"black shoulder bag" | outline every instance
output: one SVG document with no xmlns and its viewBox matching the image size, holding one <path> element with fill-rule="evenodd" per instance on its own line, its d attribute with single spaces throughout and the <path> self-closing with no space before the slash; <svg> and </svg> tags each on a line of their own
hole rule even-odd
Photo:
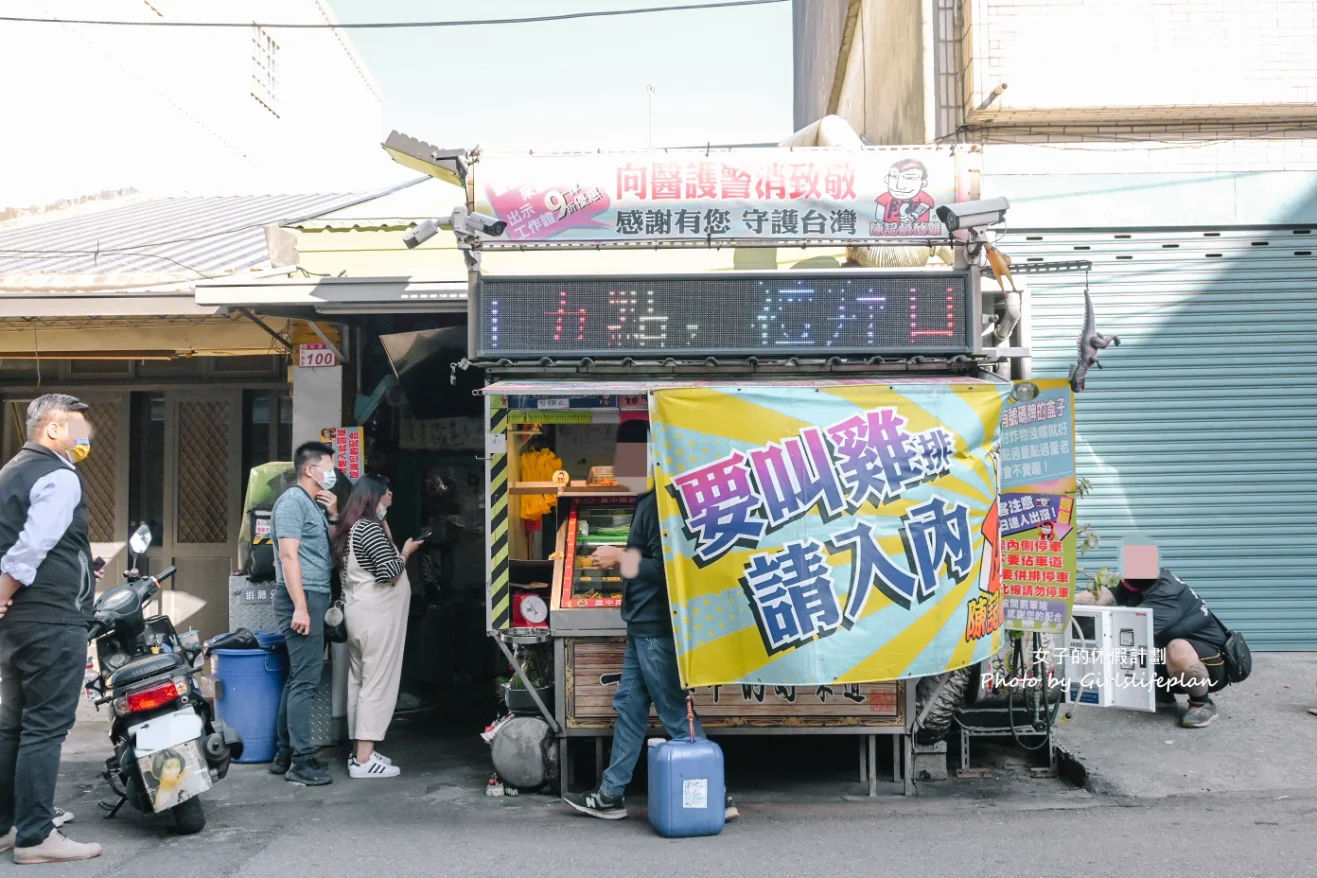
<svg viewBox="0 0 1317 878">
<path fill-rule="evenodd" d="M 1240 683 L 1246 680 L 1251 673 L 1252 665 L 1251 651 L 1243 635 L 1229 629 L 1217 618 L 1217 623 L 1226 635 L 1223 656 L 1227 677 L 1230 683 Z"/>
</svg>

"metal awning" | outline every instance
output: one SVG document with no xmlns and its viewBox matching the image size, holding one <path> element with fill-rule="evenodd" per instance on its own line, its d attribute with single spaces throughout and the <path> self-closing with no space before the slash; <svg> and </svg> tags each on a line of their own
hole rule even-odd
<svg viewBox="0 0 1317 878">
<path fill-rule="evenodd" d="M 221 308 L 197 305 L 191 294 L 112 296 L 99 296 L 92 294 L 10 294 L 0 290 L 0 319 L 11 318 L 116 317 L 138 316 L 181 317 L 205 317 L 220 314 Z"/>
<path fill-rule="evenodd" d="M 830 387 L 864 385 L 963 384 L 987 384 L 1000 383 L 990 379 L 967 376 L 902 376 L 887 379 L 874 377 L 850 379 L 802 379 L 700 380 L 696 379 L 684 381 L 657 379 L 650 381 L 604 381 L 585 379 L 578 381 L 498 381 L 484 387 L 481 392 L 486 394 L 536 396 L 617 396 L 642 395 L 655 390 L 695 387 L 733 387 L 751 384 L 767 384 L 784 387 Z"/>
<path fill-rule="evenodd" d="M 194 287 L 192 280 L 161 272 L 107 272 L 76 274 L 17 274 L 0 276 L 0 319 L 17 318 L 110 317 L 155 315 L 164 316 L 202 317 L 216 315 L 220 309 L 197 305 L 193 297 Z"/>
<path fill-rule="evenodd" d="M 395 277 L 333 278 L 305 278 L 287 277 L 247 280 L 232 277 L 197 282 L 195 301 L 199 306 L 229 308 L 271 309 L 284 313 L 292 311 L 307 311 L 315 314 L 332 315 L 336 314 L 434 312 L 466 313 L 468 286 L 466 278 Z"/>
<path fill-rule="evenodd" d="M 11 359 L 114 358 L 167 358 L 193 356 L 251 356 L 277 353 L 280 347 L 261 327 L 237 315 L 209 314 L 165 314 L 159 308 L 132 315 L 116 305 L 111 313 L 99 315 L 80 309 L 62 314 L 0 316 L 0 358 Z M 288 327 L 284 321 L 275 321 L 273 330 L 286 333 Z"/>
</svg>

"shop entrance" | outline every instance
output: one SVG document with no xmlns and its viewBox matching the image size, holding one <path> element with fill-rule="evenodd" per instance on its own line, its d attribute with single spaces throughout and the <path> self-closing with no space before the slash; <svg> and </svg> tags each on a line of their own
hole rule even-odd
<svg viewBox="0 0 1317 878">
<path fill-rule="evenodd" d="M 126 545 L 128 534 L 143 522 L 151 528 L 154 544 L 137 566 L 146 572 L 177 564 L 178 572 L 162 593 L 159 611 L 170 615 L 178 629 L 197 628 L 203 639 L 228 630 L 228 576 L 235 563 L 245 459 L 257 447 L 259 464 L 277 452 L 291 426 L 286 386 L 229 384 L 209 387 L 138 384 L 131 386 L 82 386 L 60 383 L 59 388 L 87 402 L 94 432 L 92 454 L 78 467 L 86 482 L 90 533 L 94 554 L 107 560 L 107 573 L 102 588 L 117 584 L 129 561 Z M 26 436 L 25 416 L 28 403 L 44 390 L 31 388 L 7 393 L 3 400 L 3 448 L 6 461 L 21 446 Z"/>
</svg>

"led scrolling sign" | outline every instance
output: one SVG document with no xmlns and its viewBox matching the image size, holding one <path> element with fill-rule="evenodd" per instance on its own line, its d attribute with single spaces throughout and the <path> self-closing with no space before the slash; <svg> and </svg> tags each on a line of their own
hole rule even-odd
<svg viewBox="0 0 1317 878">
<path fill-rule="evenodd" d="M 835 269 L 822 271 L 757 272 L 639 277 L 481 277 L 477 299 L 479 334 L 477 356 L 493 358 L 556 356 L 801 356 L 950 355 L 976 352 L 975 285 L 968 271 L 862 272 Z"/>
</svg>

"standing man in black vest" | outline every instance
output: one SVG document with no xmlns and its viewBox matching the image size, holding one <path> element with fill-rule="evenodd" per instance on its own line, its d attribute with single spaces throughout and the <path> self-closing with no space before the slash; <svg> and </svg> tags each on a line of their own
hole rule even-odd
<svg viewBox="0 0 1317 878">
<path fill-rule="evenodd" d="M 91 557 L 84 483 L 75 465 L 90 453 L 91 428 L 84 416 L 87 406 L 68 394 L 48 394 L 35 399 L 27 409 L 27 444 L 0 471 L 0 831 L 0 852 L 12 849 L 17 863 L 65 862 L 99 857 L 102 845 L 77 843 L 65 837 L 55 826 L 54 798 L 62 744 L 74 721 L 83 684 L 96 575 Z"/>
</svg>

